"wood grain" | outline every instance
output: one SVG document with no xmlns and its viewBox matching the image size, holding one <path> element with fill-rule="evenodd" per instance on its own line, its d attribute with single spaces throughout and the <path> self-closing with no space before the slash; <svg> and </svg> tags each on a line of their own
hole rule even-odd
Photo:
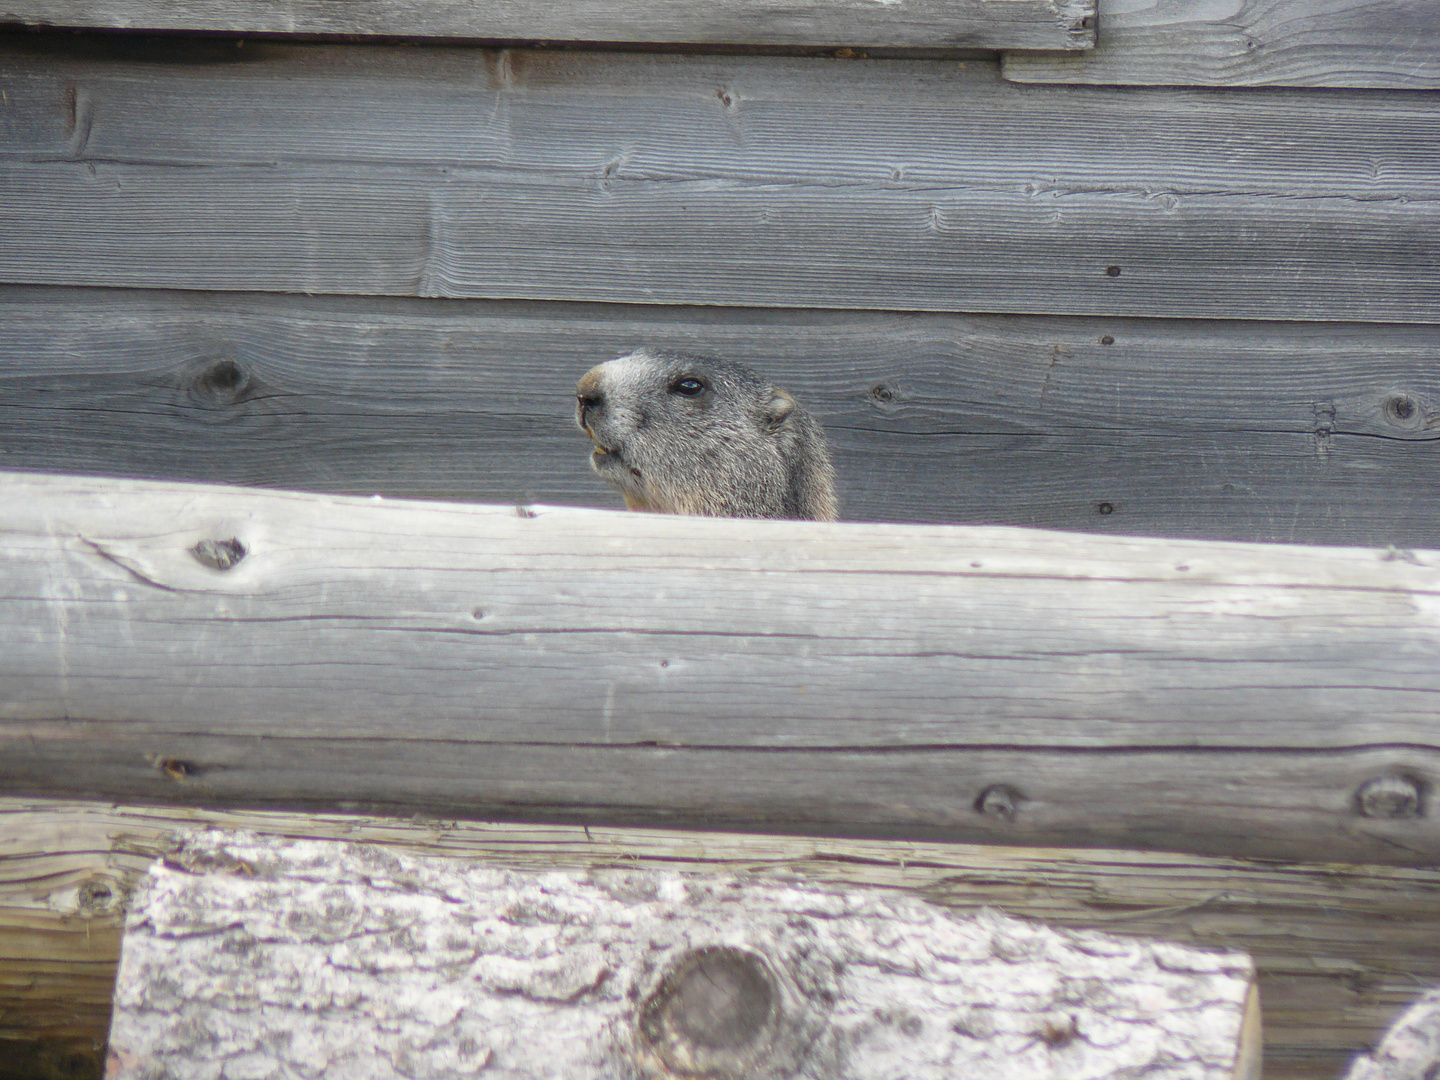
<svg viewBox="0 0 1440 1080">
<path fill-rule="evenodd" d="M 1294 86 L 1440 90 L 1440 27 L 1433 4 L 1425 0 L 1245 0 L 1223 4 L 1198 4 L 1188 0 L 1099 0 L 1099 16 L 1103 30 L 1099 47 L 1082 58 L 1015 52 L 1004 57 L 1004 76 L 1019 82 L 1122 85 Z"/>
<path fill-rule="evenodd" d="M 1270 91 L 1261 99 L 1216 91 L 1022 87 L 1004 83 L 993 63 L 256 44 L 181 57 L 148 41 L 72 46 L 14 36 L 4 43 L 8 124 L 0 136 L 0 280 L 23 283 L 735 305 L 1198 317 L 1435 322 L 1440 280 L 1440 181 L 1433 167 L 1440 115 L 1425 95 Z"/>
<path fill-rule="evenodd" d="M 187 0 L 183 4 L 165 0 L 7 0 L 6 19 L 24 26 L 218 32 L 251 34 L 352 35 L 592 42 L 961 48 L 1083 49 L 1094 46 L 1096 0 L 911 0 L 903 5 L 836 0 L 799 5 L 767 0 L 724 0 L 701 5 L 649 0 L 567 0 L 563 3 L 524 4 L 506 0 L 350 0 Z"/>
<path fill-rule="evenodd" d="M 844 516 L 853 520 L 984 522 L 1085 531 L 1237 540 L 1440 547 L 1440 473 L 1433 461 L 1440 432 L 1440 327 L 1059 318 L 307 297 L 0 287 L 0 463 L 12 469 L 100 473 L 418 498 L 619 505 L 585 464 L 585 441 L 572 425 L 574 383 L 590 365 L 647 344 L 751 362 L 797 395 L 824 422 L 839 470 Z"/>
<path fill-rule="evenodd" d="M 1051 1080 L 1061 1070 L 1077 1076 L 1152 1075 L 1177 1080 L 1259 1080 L 1261 1030 L 1253 961 L 1242 952 L 1197 949 L 1171 941 L 1062 930 L 984 910 L 964 914 L 888 890 L 767 881 L 746 874 L 685 876 L 671 869 L 533 873 L 402 854 L 374 845 L 209 831 L 193 835 L 150 869 L 129 903 L 107 1057 L 109 1080 L 141 1080 L 214 1071 L 303 1075 L 323 1071 L 360 1080 L 444 1080 L 484 1072 L 520 1078 L 672 1080 L 676 1076 L 827 1080 L 904 1076 L 913 1080 Z"/>
<path fill-rule="evenodd" d="M 343 839 L 384 845 L 392 850 L 536 871 L 614 867 L 708 874 L 742 873 L 763 880 L 881 888 L 970 911 L 982 905 L 1064 926 L 1171 938 L 1210 948 L 1244 949 L 1254 955 L 1262 986 L 1266 1052 L 1264 1076 L 1286 1080 L 1333 1080 L 1356 1051 L 1367 1048 L 1425 984 L 1440 981 L 1440 872 L 1359 865 L 1301 865 L 1104 850 L 1037 849 L 568 826 L 525 826 L 322 814 L 306 816 L 0 798 L 0 1005 L 9 1021 L 0 1044 L 50 1049 L 49 1063 L 37 1060 L 32 1075 L 55 1077 L 56 1046 L 86 1046 L 97 1075 L 127 896 L 152 859 L 171 850 L 181 829 L 212 826 L 284 836 Z M 85 1075 L 72 1061 L 71 1078 Z"/>
<path fill-rule="evenodd" d="M 1226 545 L 973 528 L 733 521 L 574 510 L 473 507 L 7 474 L 0 486 L 0 588 L 10 614 L 0 630 L 0 785 L 37 794 L 87 794 L 211 805 L 417 808 L 452 814 L 739 827 L 1421 864 L 1440 857 L 1440 824 L 1430 799 L 1440 771 L 1433 718 L 1440 682 L 1435 553 Z M 223 572 L 199 547 L 208 542 L 244 555 Z"/>
</svg>

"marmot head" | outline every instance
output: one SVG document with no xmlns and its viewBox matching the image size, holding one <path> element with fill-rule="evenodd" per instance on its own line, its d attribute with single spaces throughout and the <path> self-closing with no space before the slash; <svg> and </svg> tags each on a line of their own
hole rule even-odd
<svg viewBox="0 0 1440 1080">
<path fill-rule="evenodd" d="M 642 350 L 592 368 L 577 386 L 577 423 L 596 444 L 591 456 L 592 469 L 621 493 L 630 509 L 678 514 L 834 520 L 839 511 L 824 433 L 789 394 L 768 384 L 755 371 L 738 363 L 674 353 Z"/>
</svg>

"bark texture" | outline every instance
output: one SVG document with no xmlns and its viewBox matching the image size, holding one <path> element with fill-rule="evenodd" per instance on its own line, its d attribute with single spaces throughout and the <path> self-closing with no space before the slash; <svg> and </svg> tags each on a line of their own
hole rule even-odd
<svg viewBox="0 0 1440 1080">
<path fill-rule="evenodd" d="M 1346 1075 L 1345 1080 L 1433 1080 L 1440 1072 L 1440 989 L 1426 995 L 1399 1019 L 1371 1054 L 1360 1057 Z"/>
<path fill-rule="evenodd" d="M 1247 1074 L 1258 1040 L 1252 1025 L 1241 1053 L 1254 973 L 1247 956 L 1082 932 L 1060 932 L 986 911 L 964 916 L 893 894 L 647 872 L 525 873 L 408 857 L 362 845 L 211 832 L 195 835 L 170 859 L 154 867 L 130 912 L 121 963 L 107 1075 L 114 1078 L 409 1077 L 501 1076 L 627 1079 L 685 1075 L 717 1078 L 940 1078 L 1226 1078 Z"/>
</svg>

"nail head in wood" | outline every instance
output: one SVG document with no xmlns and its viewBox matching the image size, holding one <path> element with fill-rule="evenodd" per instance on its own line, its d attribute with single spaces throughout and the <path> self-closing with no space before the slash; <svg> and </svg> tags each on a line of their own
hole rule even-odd
<svg viewBox="0 0 1440 1080">
<path fill-rule="evenodd" d="M 1393 776 L 1375 778 L 1362 785 L 1357 794 L 1358 807 L 1360 815 L 1371 818 L 1394 819 L 1418 818 L 1423 815 L 1423 793 L 1419 784 L 1410 778 Z"/>
</svg>

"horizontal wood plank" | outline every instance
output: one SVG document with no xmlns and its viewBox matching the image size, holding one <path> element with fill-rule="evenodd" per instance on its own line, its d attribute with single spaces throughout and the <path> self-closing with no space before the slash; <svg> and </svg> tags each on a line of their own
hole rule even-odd
<svg viewBox="0 0 1440 1080">
<path fill-rule="evenodd" d="M 7 0 L 5 20 L 26 26 L 284 35 L 367 35 L 533 41 L 950 48 L 1086 49 L 1094 45 L 1096 0 L 911 0 L 903 5 L 852 0 L 825 0 L 798 5 L 771 0 L 723 0 L 702 5 L 653 0 L 574 0 L 545 4 L 519 4 L 502 0 L 206 0 L 168 0 Z"/>
<path fill-rule="evenodd" d="M 184 64 L 169 52 L 129 55 L 154 43 L 62 46 L 15 37 L 3 43 L 8 124 L 0 134 L 0 280 L 33 283 L 731 305 L 1434 322 L 1440 283 L 1440 180 L 1433 167 L 1440 115 L 1423 94 L 1269 92 L 1261 99 L 1209 91 L 1018 87 L 1002 81 L 994 63 L 856 60 L 260 44 Z"/>
<path fill-rule="evenodd" d="M 8 474 L 0 491 L 0 590 L 12 614 L 0 630 L 0 786 L 41 794 L 78 793 L 206 804 L 417 807 L 447 813 L 701 824 L 1013 842 L 1114 845 L 1273 857 L 1427 863 L 1440 856 L 1440 820 L 1429 801 L 1440 771 L 1433 716 L 1440 689 L 1436 553 L 1207 544 L 987 529 L 716 520 L 573 510 L 469 507 Z M 204 540 L 244 555 L 226 571 L 196 554 Z"/>
<path fill-rule="evenodd" d="M 98 1074 L 126 898 L 151 860 L 171 850 L 182 829 L 215 826 L 283 836 L 343 839 L 384 845 L 389 849 L 535 871 L 619 867 L 753 875 L 760 880 L 801 879 L 819 884 L 876 887 L 923 898 L 964 911 L 986 906 L 1064 926 L 1162 937 L 1252 953 L 1260 973 L 1265 1031 L 1265 1076 L 1294 1080 L 1333 1080 L 1356 1051 L 1367 1048 L 1423 986 L 1440 980 L 1440 873 L 1432 869 L 1264 863 L 1111 850 L 1040 849 L 567 826 L 523 826 L 428 819 L 400 820 L 350 815 L 298 815 L 0 798 L 0 1008 L 7 1020 L 0 1039 L 32 1039 L 38 1054 L 58 1045 L 93 1046 L 92 1069 Z"/>
<path fill-rule="evenodd" d="M 1238 540 L 1440 548 L 1440 472 L 1434 460 L 1440 441 L 1440 327 L 1023 317 L 275 296 L 0 287 L 0 461 L 6 468 L 134 476 L 405 497 L 619 506 L 586 464 L 587 442 L 572 424 L 574 383 L 592 364 L 646 345 L 746 360 L 795 393 L 825 425 L 839 471 L 843 516 L 852 520 L 995 523 L 1085 531 Z"/>
<path fill-rule="evenodd" d="M 1104 30 L 1099 47 L 1082 59 L 1033 53 L 1011 53 L 1004 58 L 1004 76 L 1018 82 L 1120 85 L 1295 86 L 1440 90 L 1440 22 L 1429 0 L 1246 0 L 1225 4 L 1198 4 L 1190 0 L 1100 0 L 1098 13 Z"/>
</svg>

